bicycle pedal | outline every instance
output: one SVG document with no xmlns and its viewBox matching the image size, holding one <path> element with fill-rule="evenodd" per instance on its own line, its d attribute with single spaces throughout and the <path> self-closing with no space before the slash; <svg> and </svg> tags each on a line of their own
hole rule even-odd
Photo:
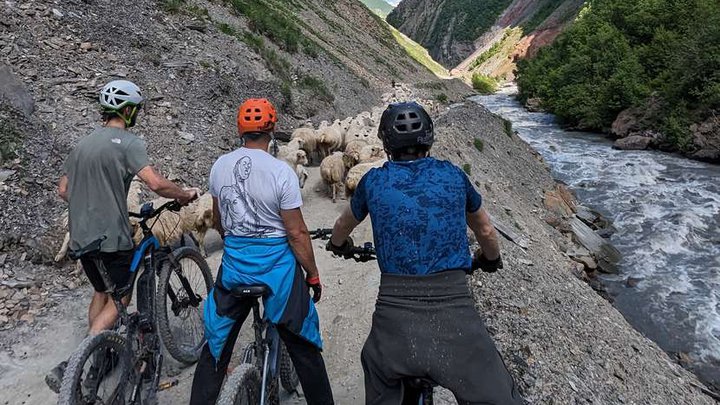
<svg viewBox="0 0 720 405">
<path fill-rule="evenodd" d="M 157 392 L 158 391 L 163 391 L 178 385 L 179 383 L 178 379 L 174 379 L 170 381 L 161 382 L 158 386 Z"/>
</svg>

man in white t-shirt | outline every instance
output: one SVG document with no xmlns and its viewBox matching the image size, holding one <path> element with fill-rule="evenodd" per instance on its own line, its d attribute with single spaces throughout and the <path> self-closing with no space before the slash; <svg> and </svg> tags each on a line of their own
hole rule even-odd
<svg viewBox="0 0 720 405">
<path fill-rule="evenodd" d="M 263 298 L 265 318 L 275 324 L 293 362 L 308 404 L 334 404 L 332 393 L 321 352 L 322 344 L 315 302 L 320 300 L 322 289 L 308 231 L 301 212 L 302 200 L 297 175 L 288 165 L 267 153 L 278 114 L 267 99 L 251 99 L 244 102 L 238 110 L 238 128 L 244 142 L 242 147 L 219 158 L 212 167 L 210 175 L 210 192 L 213 197 L 215 226 L 224 238 L 224 252 L 216 283 L 206 302 L 204 313 L 205 333 L 208 343 L 203 350 L 194 375 L 190 404 L 213 404 L 218 397 L 238 333 L 252 306 L 252 301 L 234 298 L 230 291 L 238 286 L 251 285 L 266 285 L 270 292 Z"/>
</svg>

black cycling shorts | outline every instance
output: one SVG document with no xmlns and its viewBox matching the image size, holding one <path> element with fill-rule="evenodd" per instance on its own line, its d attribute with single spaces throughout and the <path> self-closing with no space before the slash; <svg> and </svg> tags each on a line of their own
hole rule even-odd
<svg viewBox="0 0 720 405">
<path fill-rule="evenodd" d="M 83 255 L 80 260 L 87 276 L 94 288 L 98 292 L 107 292 L 108 288 L 105 283 L 98 267 L 97 259 L 99 260 L 105 268 L 107 275 L 110 279 L 115 284 L 115 288 L 121 288 L 126 286 L 130 278 L 130 269 L 134 252 L 133 250 L 128 250 L 108 253 L 103 251 L 98 254 Z"/>
</svg>

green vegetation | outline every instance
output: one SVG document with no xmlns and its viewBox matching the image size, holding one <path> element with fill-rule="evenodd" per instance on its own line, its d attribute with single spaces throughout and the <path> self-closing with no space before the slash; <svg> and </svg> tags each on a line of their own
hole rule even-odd
<svg viewBox="0 0 720 405">
<path fill-rule="evenodd" d="M 226 23 L 220 23 L 216 25 L 219 31 L 225 34 L 232 36 L 236 36 L 237 34 L 236 30 L 233 27 Z"/>
<path fill-rule="evenodd" d="M 282 49 L 291 53 L 295 53 L 302 49 L 311 56 L 313 55 L 317 56 L 318 50 L 317 46 L 310 39 L 303 35 L 302 31 L 294 21 L 287 17 L 282 13 L 277 5 L 259 1 L 251 0 L 228 0 L 233 6 L 237 12 L 245 16 L 249 19 L 249 26 L 255 32 L 265 36 Z"/>
<path fill-rule="evenodd" d="M 22 134 L 11 124 L 11 120 L 0 120 L 0 164 L 7 160 L 15 159 L 18 156 L 17 152 L 22 144 Z"/>
<path fill-rule="evenodd" d="M 516 29 L 506 29 L 504 34 L 500 41 L 495 42 L 488 50 L 484 52 L 480 55 L 469 65 L 468 69 L 472 70 L 481 65 L 499 53 L 508 45 L 508 40 L 516 34 L 518 34 L 518 38 L 522 34 Z"/>
<path fill-rule="evenodd" d="M 165 12 L 172 13 L 176 13 L 180 12 L 185 3 L 185 0 L 162 0 L 160 3 L 161 7 Z"/>
<path fill-rule="evenodd" d="M 443 66 L 438 63 L 431 57 L 426 49 L 390 25 L 389 27 L 393 35 L 398 44 L 400 44 L 411 57 L 419 63 L 424 66 L 438 77 L 450 77 L 449 72 Z"/>
<path fill-rule="evenodd" d="M 484 148 L 484 143 L 481 139 L 477 138 L 475 138 L 473 143 L 475 148 L 480 152 L 482 152 Z"/>
<path fill-rule="evenodd" d="M 483 0 L 480 6 L 476 0 L 456 0 L 444 2 L 438 12 L 434 23 L 427 21 L 426 27 L 433 27 L 433 32 L 420 34 L 426 38 L 423 45 L 429 49 L 439 48 L 448 32 L 452 32 L 453 40 L 466 41 L 474 41 L 490 28 L 501 13 L 510 4 L 512 0 Z M 402 18 L 407 18 L 399 13 L 397 8 L 386 17 L 388 22 L 395 27 L 399 27 L 403 22 Z"/>
<path fill-rule="evenodd" d="M 506 135 L 511 138 L 514 134 L 513 126 L 511 121 L 506 119 L 503 119 L 504 130 Z"/>
<path fill-rule="evenodd" d="M 310 91 L 316 98 L 327 103 L 331 103 L 334 102 L 334 96 L 330 91 L 325 85 L 323 81 L 319 79 L 312 76 L 305 76 L 299 81 L 298 86 L 302 89 Z"/>
<path fill-rule="evenodd" d="M 478 73 L 473 74 L 471 79 L 473 88 L 477 91 L 482 94 L 491 94 L 497 90 L 498 84 L 495 78 Z"/>
<path fill-rule="evenodd" d="M 575 24 L 559 37 L 555 44 L 540 51 L 536 58 L 519 63 L 519 82 L 521 99 L 540 97 L 543 107 L 553 112 L 566 124 L 590 130 L 607 130 L 620 112 L 631 107 L 638 107 L 650 116 L 649 129 L 658 130 L 666 136 L 669 143 L 680 150 L 691 148 L 689 125 L 704 120 L 720 108 L 720 3 L 716 0 L 658 0 L 648 1 L 622 0 L 594 0 L 581 13 Z"/>
<path fill-rule="evenodd" d="M 395 8 L 384 0 L 360 0 L 364 5 L 372 11 L 379 15 L 380 17 L 384 18 Z"/>
<path fill-rule="evenodd" d="M 522 27 L 525 33 L 529 33 L 536 29 L 539 25 L 543 23 L 565 0 L 546 0 L 546 2 L 540 6 L 540 8 L 533 14 L 532 18 L 523 24 Z"/>
<path fill-rule="evenodd" d="M 468 176 L 471 174 L 471 165 L 467 163 L 466 162 L 463 166 L 463 169 Z"/>
<path fill-rule="evenodd" d="M 448 97 L 445 93 L 441 93 L 437 95 L 436 94 L 435 98 L 437 101 L 444 104 L 448 102 Z"/>
</svg>

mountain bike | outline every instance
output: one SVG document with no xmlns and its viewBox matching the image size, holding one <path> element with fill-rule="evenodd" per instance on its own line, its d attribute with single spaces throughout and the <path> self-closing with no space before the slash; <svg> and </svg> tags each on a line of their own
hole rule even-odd
<svg viewBox="0 0 720 405">
<path fill-rule="evenodd" d="M 118 310 L 119 322 L 116 328 L 85 339 L 69 359 L 62 382 L 58 403 L 64 405 L 87 404 L 110 404 L 114 405 L 137 404 L 155 404 L 163 360 L 160 338 L 168 349 L 174 345 L 175 354 L 185 355 L 196 355 L 205 340 L 202 336 L 190 347 L 181 346 L 179 337 L 171 327 L 166 307 L 155 301 L 171 302 L 170 308 L 174 315 L 181 316 L 185 312 L 198 312 L 203 298 L 195 292 L 202 292 L 207 296 L 212 284 L 212 278 L 209 268 L 198 251 L 186 246 L 174 251 L 169 247 L 162 247 L 146 222 L 166 211 L 178 211 L 181 207 L 179 203 L 171 201 L 154 210 L 151 202 L 143 205 L 139 214 L 129 214 L 139 219 L 144 238 L 135 250 L 130 268 L 131 276 L 127 286 L 116 286 L 111 280 L 100 257 L 102 238 L 79 250 L 68 252 L 71 259 L 77 260 L 82 256 L 94 261 L 112 299 Z M 201 273 L 202 285 L 194 288 L 183 265 L 187 262 L 196 264 Z M 137 279 L 137 311 L 129 314 L 122 298 L 130 295 Z M 156 275 L 159 275 L 159 286 L 156 293 Z M 177 281 L 177 285 L 171 284 L 171 279 Z M 140 275 L 140 265 L 145 269 Z"/>
<path fill-rule="evenodd" d="M 433 405 L 434 388 L 439 385 L 432 380 L 424 377 L 412 376 L 407 376 L 401 379 L 404 388 L 403 393 L 402 405 Z M 375 248 L 371 242 L 367 242 L 360 246 L 353 246 L 346 255 L 343 256 L 344 259 L 352 259 L 358 262 L 364 262 L 377 259 Z M 318 239 L 329 240 L 332 234 L 332 229 L 325 229 L 321 228 L 310 232 L 312 239 Z M 471 271 L 474 271 L 480 268 L 479 261 L 473 256 Z"/>
<path fill-rule="evenodd" d="M 247 285 L 237 287 L 231 290 L 231 294 L 235 297 L 244 300 L 253 300 L 253 320 L 254 340 L 244 348 L 241 364 L 229 375 L 223 387 L 217 405 L 252 405 L 279 404 L 279 384 L 288 392 L 294 392 L 300 382 L 287 350 L 281 340 L 276 327 L 261 316 L 259 300 L 270 291 L 266 285 Z"/>
</svg>

